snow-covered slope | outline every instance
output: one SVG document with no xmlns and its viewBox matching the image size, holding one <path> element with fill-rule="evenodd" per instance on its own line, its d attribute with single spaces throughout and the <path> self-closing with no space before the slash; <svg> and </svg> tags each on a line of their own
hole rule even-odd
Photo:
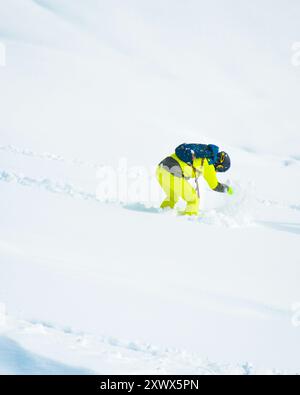
<svg viewBox="0 0 300 395">
<path fill-rule="evenodd" d="M 248 363 L 239 365 L 217 364 L 205 359 L 194 353 L 176 349 L 159 347 L 150 344 L 137 341 L 125 341 L 109 336 L 94 336 L 81 332 L 75 332 L 68 328 L 53 327 L 49 323 L 18 321 L 6 315 L 4 327 L 1 332 L 5 331 L 5 336 L 0 336 L 0 344 L 1 348 L 0 361 L 1 373 L 20 374 L 93 374 L 97 372 L 103 374 L 201 374 L 205 375 L 232 374 L 246 375 L 255 374 L 276 374 L 280 372 L 273 370 L 258 370 Z M 74 363 L 78 366 L 83 365 L 88 368 L 74 367 Z M 48 358 L 37 354 L 47 355 Z"/>
<path fill-rule="evenodd" d="M 291 44 L 299 38 L 300 6 L 294 1 L 254 1 L 249 4 L 232 1 L 171 1 L 112 1 L 0 0 L 0 39 L 6 46 L 6 67 L 0 67 L 1 105 L 0 134 L 0 299 L 7 311 L 0 321 L 0 371 L 6 373 L 209 373 L 248 373 L 284 371 L 299 372 L 300 331 L 297 325 L 300 269 L 297 253 L 300 230 L 299 173 L 300 167 L 298 110 L 300 69 L 291 65 Z M 202 216 L 195 220 L 159 213 L 160 191 L 154 177 L 155 165 L 183 141 L 213 142 L 225 148 L 232 155 L 233 167 L 221 180 L 229 179 L 236 192 L 232 198 L 211 192 L 202 184 Z M 128 185 L 119 184 L 103 197 L 99 185 L 103 175 L 120 176 L 125 165 Z"/>
</svg>

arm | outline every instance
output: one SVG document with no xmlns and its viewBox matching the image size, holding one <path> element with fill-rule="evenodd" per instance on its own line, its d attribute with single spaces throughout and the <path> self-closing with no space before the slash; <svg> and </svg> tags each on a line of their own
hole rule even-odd
<svg viewBox="0 0 300 395">
<path fill-rule="evenodd" d="M 228 186 L 219 182 L 217 176 L 214 165 L 209 165 L 206 159 L 204 162 L 204 177 L 210 188 L 215 191 L 221 193 L 227 193 L 231 194 L 232 189 Z"/>
</svg>

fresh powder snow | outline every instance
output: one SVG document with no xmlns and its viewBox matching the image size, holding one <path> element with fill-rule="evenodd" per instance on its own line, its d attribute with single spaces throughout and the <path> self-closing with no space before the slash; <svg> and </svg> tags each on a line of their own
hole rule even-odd
<svg viewBox="0 0 300 395">
<path fill-rule="evenodd" d="M 299 116 L 300 88 L 300 64 L 297 44 L 300 40 L 300 4 L 293 0 L 254 0 L 250 2 L 203 0 L 125 0 L 0 0 L 0 10 L 0 110 L 0 374 L 263 374 L 300 373 L 300 268 L 299 247 L 300 225 L 300 121 Z M 156 165 L 183 142 L 214 143 L 230 154 L 232 166 L 229 172 L 219 176 L 220 182 L 229 182 L 235 192 L 233 197 L 215 193 L 201 180 L 201 213 L 199 218 L 183 218 L 172 212 L 162 213 L 159 208 L 163 195 L 155 178 Z"/>
</svg>

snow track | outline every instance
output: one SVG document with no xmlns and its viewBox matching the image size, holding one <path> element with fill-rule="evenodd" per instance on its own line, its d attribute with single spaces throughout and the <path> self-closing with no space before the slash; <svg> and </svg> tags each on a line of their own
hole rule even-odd
<svg viewBox="0 0 300 395">
<path fill-rule="evenodd" d="M 99 202 L 95 194 L 83 191 L 79 189 L 68 183 L 64 183 L 53 181 L 49 179 L 36 179 L 12 172 L 0 171 L 0 181 L 8 183 L 15 183 L 25 187 L 39 188 L 51 193 L 60 194 L 71 197 L 75 198 L 79 198 L 85 200 L 90 200 L 94 201 Z"/>
<path fill-rule="evenodd" d="M 9 153 L 16 155 L 24 156 L 26 157 L 40 159 L 62 163 L 68 165 L 73 165 L 83 167 L 87 169 L 96 171 L 102 168 L 104 166 L 102 165 L 81 160 L 77 159 L 67 159 L 59 155 L 48 153 L 39 153 L 28 149 L 24 149 L 11 145 L 6 146 L 0 146 L 0 152 Z"/>
<path fill-rule="evenodd" d="M 176 349 L 163 349 L 159 347 L 134 341 L 127 341 L 107 336 L 96 337 L 82 332 L 75 332 L 68 328 L 58 328 L 43 322 L 27 322 L 23 320 L 16 320 L 6 314 L 0 318 L 4 325 L 0 326 L 0 372 L 11 374 L 137 374 L 185 374 L 212 375 L 227 374 L 248 375 L 263 374 L 279 374 L 274 370 L 264 371 L 255 369 L 250 363 L 235 366 L 223 364 L 217 364 L 207 360 L 203 360 L 199 355 Z M 26 347 L 31 344 L 31 336 L 35 337 L 34 353 L 27 351 Z M 64 354 L 64 361 L 68 360 L 68 365 L 52 358 L 58 355 Z M 78 365 L 82 360 L 88 368 L 71 367 L 74 362 Z M 60 352 L 54 354 L 60 344 Z M 42 350 L 44 355 L 36 354 Z"/>
</svg>

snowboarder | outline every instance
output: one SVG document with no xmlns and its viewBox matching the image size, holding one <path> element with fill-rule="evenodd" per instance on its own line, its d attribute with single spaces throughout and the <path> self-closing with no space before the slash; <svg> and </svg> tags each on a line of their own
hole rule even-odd
<svg viewBox="0 0 300 395">
<path fill-rule="evenodd" d="M 199 215 L 200 194 L 198 182 L 198 178 L 203 175 L 210 188 L 214 191 L 233 195 L 233 188 L 219 182 L 217 176 L 216 172 L 225 172 L 230 169 L 231 163 L 229 155 L 223 151 L 219 152 L 219 148 L 215 145 L 193 144 L 183 144 L 176 148 L 175 153 L 165 159 L 159 164 L 156 174 L 158 181 L 167 196 L 161 205 L 161 209 L 173 209 L 181 197 L 187 204 L 185 210 L 180 214 L 194 216 Z M 192 178 L 196 179 L 196 189 L 187 181 Z"/>
</svg>

